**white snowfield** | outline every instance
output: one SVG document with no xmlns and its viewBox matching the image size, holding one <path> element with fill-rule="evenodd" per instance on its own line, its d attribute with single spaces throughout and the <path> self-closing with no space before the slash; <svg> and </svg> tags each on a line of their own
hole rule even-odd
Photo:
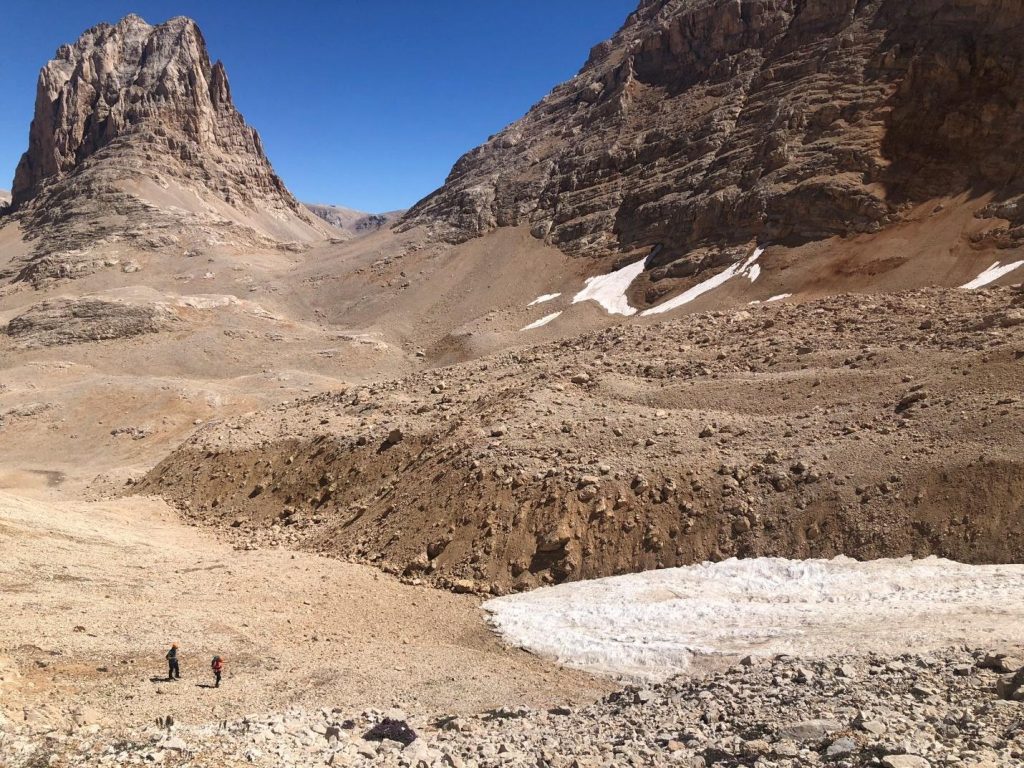
<svg viewBox="0 0 1024 768">
<path fill-rule="evenodd" d="M 560 311 L 548 315 L 520 329 L 521 332 L 539 328 L 551 322 L 563 313 Z"/>
<path fill-rule="evenodd" d="M 961 286 L 962 289 L 971 290 L 977 289 L 989 284 L 1010 273 L 1024 265 L 1024 260 L 1022 260 L 1003 265 L 998 261 L 994 263 L 980 274 L 973 280 Z"/>
<path fill-rule="evenodd" d="M 586 279 L 584 289 L 577 293 L 572 300 L 573 304 L 588 300 L 593 300 L 600 304 L 608 313 L 629 316 L 636 314 L 638 310 L 630 305 L 626 293 L 630 285 L 643 271 L 646 258 L 621 268 L 615 272 Z M 640 313 L 645 316 L 666 312 L 686 304 L 738 275 L 746 276 L 752 283 L 760 277 L 761 268 L 756 262 L 765 249 L 758 246 L 749 258 L 742 262 L 738 262 L 716 275 L 662 304 Z"/>
<path fill-rule="evenodd" d="M 863 562 L 841 557 L 831 560 L 799 561 L 771 558 L 726 561 L 560 585 L 490 600 L 483 605 L 492 623 L 508 643 L 552 658 L 567 666 L 623 678 L 661 680 L 686 671 L 696 655 L 767 656 L 782 653 L 814 658 L 837 653 L 890 652 L 923 652 L 962 643 L 990 646 L 1019 641 L 1024 634 L 1024 565 L 971 566 L 932 557 L 922 560 L 892 559 Z"/>
<path fill-rule="evenodd" d="M 755 263 L 765 249 L 758 247 L 747 260 L 734 264 L 716 275 L 696 285 L 679 295 L 663 303 L 644 311 L 641 316 L 648 316 L 667 312 L 689 303 L 706 293 L 718 287 L 734 277 L 739 275 L 747 277 L 751 282 L 756 281 L 760 274 L 760 265 Z"/>
<path fill-rule="evenodd" d="M 600 304 L 609 314 L 618 314 L 628 316 L 634 315 L 638 310 L 630 305 L 626 296 L 626 292 L 630 285 L 643 271 L 646 258 L 621 268 L 615 272 L 604 275 L 587 278 L 585 282 L 585 288 L 576 294 L 572 300 L 573 304 L 588 300 L 593 300 Z"/>
<path fill-rule="evenodd" d="M 528 307 L 536 305 L 550 301 L 555 299 L 561 296 L 561 293 L 551 293 L 549 294 L 544 294 L 538 297 L 532 301 L 527 305 Z"/>
</svg>

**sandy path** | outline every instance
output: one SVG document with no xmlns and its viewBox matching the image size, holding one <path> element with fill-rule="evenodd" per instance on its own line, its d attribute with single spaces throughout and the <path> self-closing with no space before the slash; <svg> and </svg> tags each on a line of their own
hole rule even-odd
<svg viewBox="0 0 1024 768">
<path fill-rule="evenodd" d="M 21 716 L 22 707 L 55 721 L 81 705 L 97 709 L 101 720 L 131 725 L 171 713 L 181 722 L 200 722 L 296 706 L 359 709 L 398 706 L 415 713 L 463 712 L 508 705 L 540 706 L 595 697 L 606 685 L 577 673 L 558 670 L 524 652 L 504 649 L 484 625 L 478 599 L 404 585 L 371 568 L 280 550 L 238 552 L 181 523 L 161 501 L 136 498 L 95 503 L 52 500 L 36 490 L 29 496 L 0 492 L 0 658 L 7 666 L 2 700 L 8 715 Z M 163 655 L 171 640 L 181 645 L 182 682 L 169 684 L 156 679 L 165 673 Z M 207 689 L 209 659 L 216 653 L 227 658 L 226 681 L 219 690 Z M 12 660 L 21 674 L 10 673 Z"/>
</svg>

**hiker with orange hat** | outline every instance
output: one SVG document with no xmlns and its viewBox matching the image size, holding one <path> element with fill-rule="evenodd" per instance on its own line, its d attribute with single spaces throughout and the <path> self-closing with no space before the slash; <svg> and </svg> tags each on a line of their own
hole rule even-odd
<svg viewBox="0 0 1024 768">
<path fill-rule="evenodd" d="M 178 645 L 174 642 L 165 657 L 168 662 L 168 681 L 175 679 L 180 679 L 180 673 L 177 653 L 178 649 Z"/>
<path fill-rule="evenodd" d="M 211 667 L 215 677 L 215 683 L 214 687 L 219 687 L 223 668 L 223 661 L 220 656 L 214 656 L 211 663 Z"/>
</svg>

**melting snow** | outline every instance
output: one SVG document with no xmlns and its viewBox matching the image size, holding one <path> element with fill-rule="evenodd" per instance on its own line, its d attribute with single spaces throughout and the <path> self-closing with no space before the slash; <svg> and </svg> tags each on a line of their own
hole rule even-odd
<svg viewBox="0 0 1024 768">
<path fill-rule="evenodd" d="M 1024 630 L 1024 565 L 971 566 L 933 557 L 914 561 L 908 558 L 859 562 L 841 556 L 833 560 L 793 560 L 766 558 L 725 561 L 566 584 L 491 600 L 483 604 L 493 624 L 509 643 L 556 659 L 567 666 L 630 678 L 665 679 L 686 670 L 695 654 L 770 655 L 781 653 L 809 656 L 872 651 L 901 653 L 927 650 L 960 643 L 996 644 L 1018 640 Z"/>
<path fill-rule="evenodd" d="M 643 271 L 646 257 L 635 263 L 609 274 L 587 278 L 585 288 L 575 295 L 572 302 L 574 304 L 588 300 L 593 300 L 600 304 L 609 314 L 633 315 L 638 311 L 630 305 L 625 294 L 629 286 Z"/>
<path fill-rule="evenodd" d="M 527 331 L 541 327 L 549 323 L 561 315 L 562 311 L 560 311 L 548 315 L 520 329 L 520 331 Z"/>
<path fill-rule="evenodd" d="M 761 300 L 755 300 L 748 303 L 751 305 L 756 305 L 764 303 L 770 303 L 780 301 L 791 297 L 793 295 L 790 293 L 785 293 L 770 297 L 762 302 Z"/>
<path fill-rule="evenodd" d="M 996 262 L 980 274 L 973 280 L 961 286 L 962 289 L 972 290 L 980 288 L 993 282 L 1024 265 L 1024 260 L 1022 260 L 1000 266 L 1000 262 Z"/>
<path fill-rule="evenodd" d="M 646 316 L 667 312 L 689 303 L 704 294 L 723 284 L 739 274 L 748 277 L 752 282 L 756 280 L 760 273 L 760 266 L 755 263 L 760 256 L 764 252 L 764 248 L 758 247 L 746 261 L 734 264 L 720 273 L 696 285 L 679 295 L 655 307 L 644 311 L 641 315 Z"/>
<path fill-rule="evenodd" d="M 561 293 L 553 293 L 551 294 L 545 294 L 538 297 L 529 303 L 527 306 L 532 306 L 550 301 L 561 296 Z"/>
</svg>

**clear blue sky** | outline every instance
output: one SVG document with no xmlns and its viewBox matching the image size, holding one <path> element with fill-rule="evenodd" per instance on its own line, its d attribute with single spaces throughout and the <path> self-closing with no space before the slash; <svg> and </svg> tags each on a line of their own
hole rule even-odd
<svg viewBox="0 0 1024 768">
<path fill-rule="evenodd" d="M 613 34 L 637 4 L 637 0 L 324 0 L 301 2 L 222 0 L 136 0 L 4 0 L 0 28 L 0 187 L 9 188 L 18 159 L 26 147 L 38 71 L 60 45 L 101 21 L 115 22 L 131 11 L 156 24 L 176 15 L 195 17 L 204 32 L 212 58 L 224 60 L 238 108 L 259 131 L 275 169 L 300 200 L 341 204 L 373 212 L 406 207 L 439 186 L 457 157 L 516 119 L 555 85 L 579 71 L 592 45 Z"/>
</svg>

